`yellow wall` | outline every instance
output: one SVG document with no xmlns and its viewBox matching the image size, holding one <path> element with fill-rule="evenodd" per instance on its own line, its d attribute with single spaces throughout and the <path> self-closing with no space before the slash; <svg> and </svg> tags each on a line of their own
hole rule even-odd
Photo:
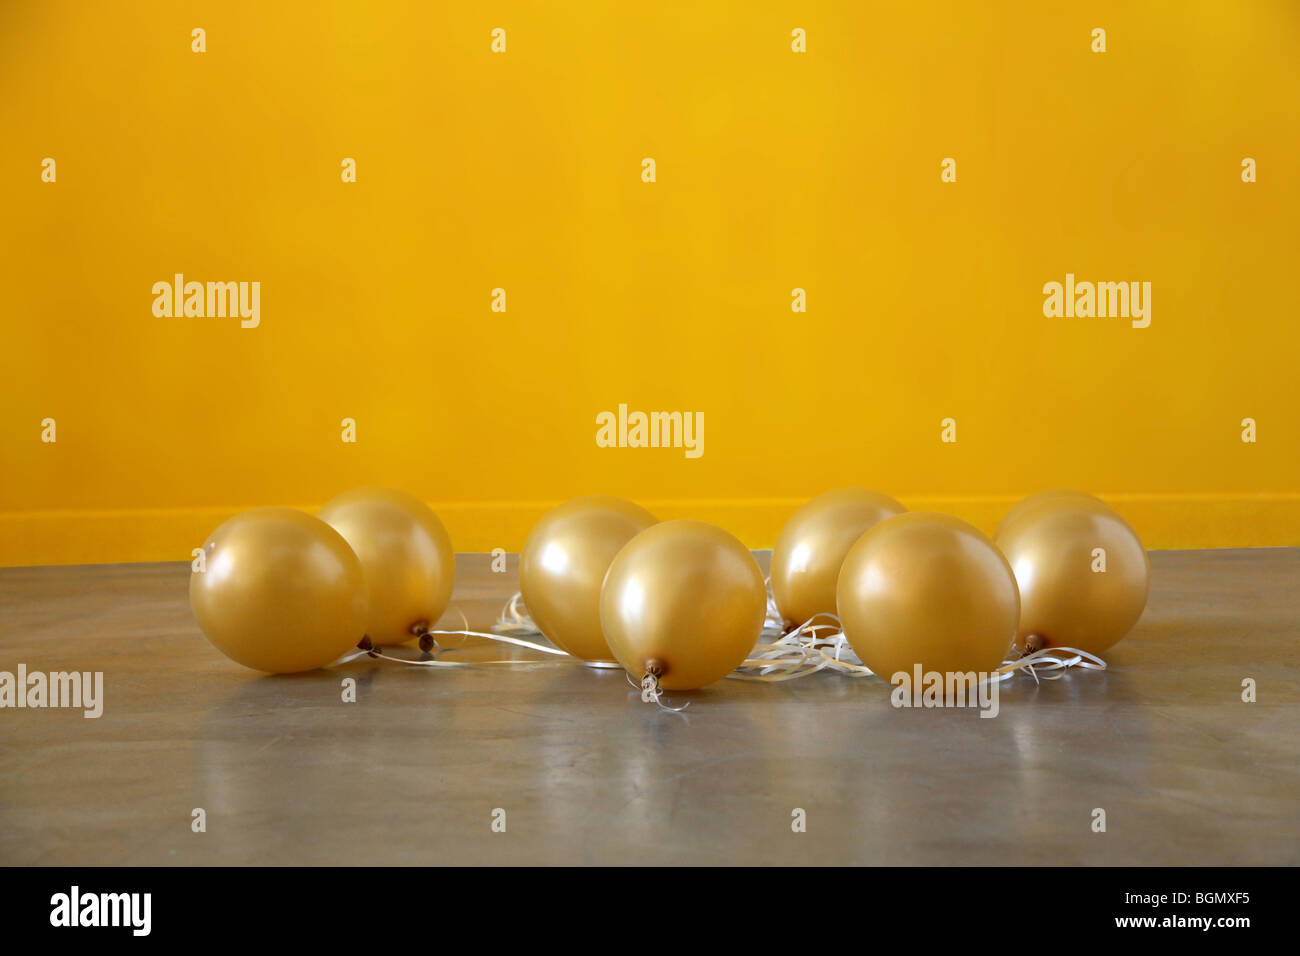
<svg viewBox="0 0 1300 956">
<path fill-rule="evenodd" d="M 316 505 L 349 486 L 382 482 L 420 494 L 443 514 L 459 551 L 516 548 L 545 504 L 596 490 L 637 498 L 665 515 L 709 517 L 763 547 L 802 498 L 840 484 L 865 483 L 920 506 L 948 508 L 989 527 L 1016 496 L 1045 486 L 1082 486 L 1115 500 L 1153 547 L 1300 544 L 1300 322 L 1295 299 L 1300 224 L 1300 4 L 1291 2 L 1041 3 L 333 3 L 7 2 L 0 4 L 0 564 L 181 559 L 228 513 L 261 503 Z M 618 406 L 705 412 L 705 451 L 597 448 L 595 415 Z M 1042 286 L 1070 272 L 1082 279 L 1152 282 L 1152 322 L 1044 317 Z M 180 272 L 197 281 L 260 281 L 262 321 L 154 317 L 152 284 Z M 357 158 L 358 183 L 340 182 L 342 158 Z M 807 289 L 807 315 L 791 313 L 792 288 Z M 942 158 L 957 159 L 957 183 L 940 183 Z M 791 53 L 792 28 L 807 29 L 808 53 Z M 1244 156 L 1258 160 L 1258 183 L 1240 181 Z M 489 311 L 492 288 L 507 289 L 507 313 Z M 1092 28 L 1107 29 L 1107 53 L 1090 52 Z M 507 29 L 507 53 L 492 54 L 489 32 Z M 957 420 L 958 442 L 940 442 L 942 418 Z M 207 29 L 207 53 L 190 52 L 194 26 Z M 342 418 L 357 420 L 357 444 L 340 441 Z M 656 159 L 658 182 L 641 182 L 642 157 Z M 1257 419 L 1258 442 L 1240 441 L 1244 417 Z M 42 158 L 56 159 L 57 182 L 41 182 Z M 44 418 L 57 420 L 57 442 L 40 441 Z"/>
</svg>

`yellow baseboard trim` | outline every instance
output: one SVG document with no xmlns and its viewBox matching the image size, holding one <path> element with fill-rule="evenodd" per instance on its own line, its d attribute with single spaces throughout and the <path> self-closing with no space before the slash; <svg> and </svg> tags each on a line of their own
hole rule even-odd
<svg viewBox="0 0 1300 956">
<path fill-rule="evenodd" d="M 192 553 L 220 523 L 245 508 L 232 506 L 204 508 L 27 512 L 0 512 L 0 566 L 21 566 L 189 560 Z M 1134 526 L 1149 549 L 1300 546 L 1300 492 L 1249 494 L 1103 494 Z M 518 551 L 534 522 L 557 501 L 476 502 L 431 503 L 447 526 L 457 552 Z M 695 518 L 724 526 L 752 548 L 771 548 L 784 522 L 804 499 L 648 500 L 640 502 L 662 519 Z M 899 496 L 913 510 L 933 510 L 956 514 L 991 534 L 1000 518 L 1022 495 L 994 496 Z"/>
</svg>

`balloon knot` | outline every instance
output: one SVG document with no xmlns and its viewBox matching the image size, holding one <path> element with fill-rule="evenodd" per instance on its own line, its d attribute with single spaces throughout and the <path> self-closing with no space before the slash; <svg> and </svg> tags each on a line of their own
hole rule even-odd
<svg viewBox="0 0 1300 956">
<path fill-rule="evenodd" d="M 655 704 L 662 710 L 676 713 L 680 713 L 689 706 L 689 700 L 677 706 L 673 706 L 664 702 L 663 697 L 664 692 L 657 675 L 647 671 L 638 686 L 632 680 L 631 675 L 627 675 L 629 682 L 640 688 L 642 702 Z M 657 665 L 661 671 L 663 666 L 656 661 L 647 662 L 647 669 L 651 663 Z"/>
<path fill-rule="evenodd" d="M 657 703 L 663 692 L 655 675 L 647 673 L 640 683 L 642 701 L 648 703 Z"/>
</svg>

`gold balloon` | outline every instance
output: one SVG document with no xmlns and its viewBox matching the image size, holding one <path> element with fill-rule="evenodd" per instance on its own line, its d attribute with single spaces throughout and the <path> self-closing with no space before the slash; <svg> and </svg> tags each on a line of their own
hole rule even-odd
<svg viewBox="0 0 1300 956">
<path fill-rule="evenodd" d="M 1071 494 L 1045 493 L 1025 499 L 1000 525 L 995 539 L 1009 561 L 1018 582 L 1021 596 L 1021 613 L 1016 643 L 1022 648 L 1068 646 L 1098 654 L 1116 643 L 1134 627 L 1146 604 L 1149 587 L 1149 561 L 1144 546 L 1130 525 L 1110 505 L 1077 491 Z"/>
<path fill-rule="evenodd" d="M 926 512 L 909 512 L 885 520 L 863 535 L 851 548 L 841 568 L 837 589 L 838 614 L 851 646 L 865 664 L 887 681 L 900 670 L 911 675 L 916 663 L 926 672 L 991 672 L 999 666 L 1015 637 L 1019 611 L 1019 598 L 1015 579 L 1006 559 L 979 529 L 953 516 Z"/>
<path fill-rule="evenodd" d="M 883 520 L 906 511 L 903 505 L 888 496 L 861 488 L 844 488 L 825 493 L 812 499 L 796 511 L 782 529 L 772 555 L 770 578 L 775 601 L 785 621 L 798 625 L 819 613 L 834 613 L 836 606 L 836 585 L 841 565 L 850 548 L 866 531 Z"/>
<path fill-rule="evenodd" d="M 371 486 L 348 491 L 329 501 L 317 515 L 341 534 L 356 553 L 363 567 L 369 596 L 369 613 L 365 631 L 374 644 L 399 644 L 413 639 L 412 627 L 422 624 L 432 628 L 447 607 L 454 584 L 455 560 L 450 537 L 439 518 L 427 505 L 410 495 L 393 489 Z"/>
<path fill-rule="evenodd" d="M 267 507 L 245 512 L 225 522 L 205 541 L 203 571 L 192 571 L 189 590 L 192 608 L 201 629 L 218 649 L 241 665 L 272 673 L 290 673 L 311 670 L 327 665 L 353 647 L 364 637 L 367 605 L 364 577 L 360 562 L 343 537 L 319 519 L 289 508 Z"/>
<path fill-rule="evenodd" d="M 616 554 L 636 535 L 658 521 L 645 509 L 625 499 L 608 496 L 585 496 L 556 507 L 542 517 L 527 538 L 520 559 L 520 588 L 527 611 L 543 634 L 560 648 L 580 659 L 593 662 L 611 662 L 612 656 L 603 634 L 600 619 L 600 594 L 605 575 Z"/>
<path fill-rule="evenodd" d="M 1002 518 L 994 535 L 994 541 L 1005 528 L 1018 521 L 1021 516 L 1038 508 L 1047 503 L 1059 501 L 1074 501 L 1094 507 L 1111 508 L 1105 502 L 1085 492 L 1071 489 L 1051 489 L 1032 494 L 1022 499 L 1012 506 Z"/>
<path fill-rule="evenodd" d="M 691 690 L 723 678 L 743 662 L 759 638 L 766 615 L 766 595 L 763 576 L 752 554 L 739 540 L 718 527 L 700 521 L 676 520 L 656 524 L 633 537 L 612 561 L 601 592 L 600 617 L 606 641 L 615 658 L 635 679 L 654 672 L 666 690 Z"/>
</svg>

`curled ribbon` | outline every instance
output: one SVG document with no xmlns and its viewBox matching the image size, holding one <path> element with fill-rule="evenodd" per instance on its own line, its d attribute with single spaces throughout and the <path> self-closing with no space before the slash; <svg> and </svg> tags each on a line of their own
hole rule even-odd
<svg viewBox="0 0 1300 956">
<path fill-rule="evenodd" d="M 1044 648 L 1013 660 L 1005 661 L 994 673 L 999 681 L 1012 677 L 1017 670 L 1027 671 L 1036 681 L 1061 679 L 1066 671 L 1074 667 L 1093 670 L 1107 670 L 1107 664 L 1102 658 L 1074 647 L 1062 647 Z M 1040 675 L 1040 670 L 1049 672 Z"/>
<path fill-rule="evenodd" d="M 639 684 L 628 673 L 627 680 L 632 686 L 640 690 L 641 700 L 646 703 L 654 703 L 662 710 L 674 713 L 682 713 L 689 705 L 689 701 L 684 702 L 680 705 L 673 706 L 664 702 L 662 698 L 664 693 L 657 676 L 648 673 L 643 676 Z"/>
<path fill-rule="evenodd" d="M 541 634 L 540 630 L 530 616 L 523 604 L 521 592 L 516 592 L 505 604 L 493 628 L 493 632 L 511 634 Z"/>
<path fill-rule="evenodd" d="M 856 678 L 874 676 L 874 672 L 859 659 L 850 646 L 837 616 L 828 612 L 818 613 L 788 632 L 768 582 L 767 607 L 760 639 L 747 658 L 726 678 L 758 682 L 781 682 L 798 679 L 826 670 Z M 506 602 L 491 633 L 471 630 L 462 611 L 462 629 L 417 629 L 413 633 L 435 645 L 438 635 L 475 637 L 516 646 L 578 663 L 583 663 L 557 647 L 525 639 L 519 635 L 543 636 L 522 602 L 522 595 L 517 592 Z M 1002 682 L 1023 671 L 1038 681 L 1060 679 L 1071 669 L 1107 670 L 1107 662 L 1095 655 L 1073 647 L 1051 647 L 1005 661 L 986 679 Z M 361 646 L 333 663 L 344 664 L 364 656 L 415 666 L 454 668 L 505 666 L 526 667 L 544 666 L 562 662 L 512 659 L 481 661 L 449 661 L 428 657 L 414 659 L 393 655 L 372 646 Z M 689 701 L 675 707 L 665 703 L 657 676 L 646 673 L 638 684 L 629 673 L 628 682 L 640 691 L 642 700 L 678 714 L 689 705 Z M 609 667 L 618 666 L 601 662 L 588 666 Z"/>
<path fill-rule="evenodd" d="M 855 677 L 872 676 L 873 672 L 858 659 L 848 644 L 836 615 L 826 612 L 817 614 L 774 641 L 758 644 L 747 659 L 728 677 L 732 679 L 768 682 L 775 682 L 796 679 L 827 669 Z"/>
</svg>

